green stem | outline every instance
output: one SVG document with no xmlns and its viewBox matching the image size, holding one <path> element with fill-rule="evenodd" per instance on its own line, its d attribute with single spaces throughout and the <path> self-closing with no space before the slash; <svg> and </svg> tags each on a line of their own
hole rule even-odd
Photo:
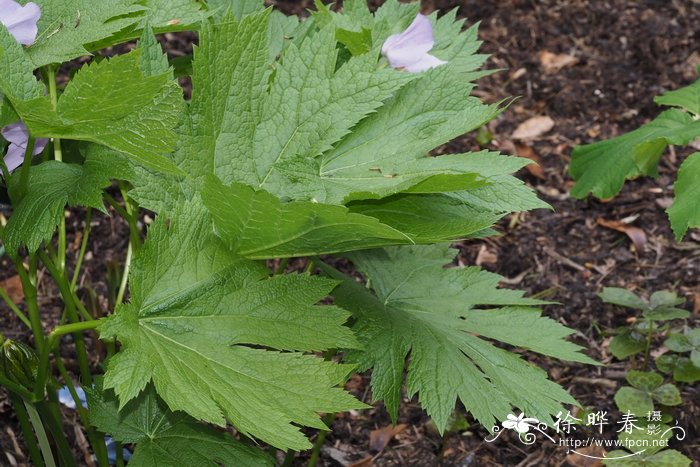
<svg viewBox="0 0 700 467">
<path fill-rule="evenodd" d="M 96 329 L 101 321 L 94 320 L 92 321 L 75 323 L 56 327 L 48 336 L 44 348 L 40 356 L 36 382 L 34 389 L 33 396 L 34 401 L 43 399 L 48 377 L 49 355 L 56 343 L 63 335 L 80 333 L 83 331 Z"/>
<path fill-rule="evenodd" d="M 28 188 L 29 178 L 31 167 L 32 158 L 35 145 L 35 138 L 29 137 L 21 170 L 20 177 L 19 199 L 14 201 L 19 202 L 26 195 Z"/>
<path fill-rule="evenodd" d="M 308 462 L 306 467 L 315 467 L 319 459 L 321 450 L 324 443 L 326 437 L 330 430 L 328 431 L 320 431 L 314 443 L 312 451 Z M 336 416 L 335 412 L 331 414 L 327 414 L 324 418 L 324 423 L 329 426 L 334 422 Z"/>
<path fill-rule="evenodd" d="M 120 285 L 116 299 L 115 306 L 121 304 L 123 300 L 127 286 L 128 282 L 128 278 L 130 270 L 132 259 L 133 253 L 132 240 L 130 239 L 127 249 L 126 259 Z"/>
<path fill-rule="evenodd" d="M 4 375 L 0 374 L 0 386 L 4 387 L 12 393 L 22 397 L 24 399 L 29 401 L 33 400 L 33 395 L 26 389 L 22 386 L 6 378 Z"/>
<path fill-rule="evenodd" d="M 38 351 L 41 352 L 44 344 L 44 340 L 43 327 L 40 315 L 37 298 L 37 291 L 36 287 L 32 282 L 20 259 L 15 261 L 15 265 L 22 284 L 25 301 L 27 305 L 31 327 L 35 341 L 35 345 Z"/>
<path fill-rule="evenodd" d="M 87 410 L 83 407 L 72 380 L 63 363 L 60 354 L 56 354 L 56 364 L 65 384 L 69 391 L 76 405 L 76 410 L 81 420 L 82 425 L 86 429 L 88 438 L 96 456 L 99 465 L 104 466 L 109 465 L 106 446 L 103 437 L 92 427 Z"/>
<path fill-rule="evenodd" d="M 27 317 L 14 303 L 10 298 L 6 291 L 5 291 L 3 287 L 0 287 L 0 297 L 20 320 L 28 327 L 31 329 L 32 325 L 30 321 Z"/>
<path fill-rule="evenodd" d="M 25 402 L 24 404 L 37 437 L 38 441 L 45 463 L 47 467 L 56 467 L 56 465 L 48 438 L 41 419 L 35 407 L 29 403 Z"/>
<path fill-rule="evenodd" d="M 92 208 L 88 208 L 86 213 L 85 226 L 82 239 L 78 257 L 77 259 L 73 276 L 71 283 L 71 289 L 75 290 L 77 284 L 84 259 L 88 245 L 88 241 L 91 229 Z"/>
<path fill-rule="evenodd" d="M 57 267 L 51 260 L 43 249 L 39 249 L 38 254 L 47 269 L 56 282 L 66 307 L 66 311 L 68 318 L 71 322 L 81 324 L 78 316 L 76 303 L 78 303 L 65 276 L 65 270 Z M 91 382 L 91 375 L 85 342 L 82 332 L 75 332 L 73 333 L 83 384 L 90 386 Z M 88 322 L 93 324 L 93 321 Z"/>
<path fill-rule="evenodd" d="M 0 170 L 3 178 L 5 181 L 5 185 L 9 179 L 10 175 L 9 170 L 5 162 L 4 163 L 4 158 L 0 157 Z"/>
<path fill-rule="evenodd" d="M 282 464 L 282 467 L 291 467 L 293 464 L 296 455 L 296 451 L 290 450 L 289 449 L 286 453 L 284 460 Z"/>
<path fill-rule="evenodd" d="M 285 271 L 289 263 L 290 259 L 291 258 L 282 258 L 279 263 L 277 269 L 275 273 L 277 275 L 283 274 Z"/>
<path fill-rule="evenodd" d="M 64 212 L 62 208 L 58 232 L 58 267 L 61 271 L 65 271 L 66 257 L 66 224 Z M 56 83 L 56 67 L 50 64 L 47 68 L 47 78 L 51 102 L 54 112 L 57 108 L 58 95 Z M 53 139 L 54 157 L 55 161 L 63 162 L 61 141 L 58 137 Z"/>
<path fill-rule="evenodd" d="M 654 327 L 653 325 L 653 321 L 649 320 L 646 321 L 648 328 L 646 338 L 645 346 L 644 361 L 644 370 L 648 369 L 649 360 L 651 344 L 653 336 L 653 331 Z"/>
<path fill-rule="evenodd" d="M 32 463 L 36 467 L 42 467 L 45 465 L 39 449 L 36 442 L 36 438 L 32 428 L 26 408 L 22 399 L 10 393 L 10 395 L 13 405 L 27 446 Z"/>
</svg>

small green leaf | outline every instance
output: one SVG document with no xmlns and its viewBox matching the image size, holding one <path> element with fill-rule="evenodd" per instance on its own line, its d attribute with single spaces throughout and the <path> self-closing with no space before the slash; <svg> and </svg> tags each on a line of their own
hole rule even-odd
<svg viewBox="0 0 700 467">
<path fill-rule="evenodd" d="M 700 79 L 690 85 L 683 88 L 668 92 L 660 96 L 655 97 L 654 101 L 660 105 L 680 107 L 696 115 L 700 115 Z"/>
<path fill-rule="evenodd" d="M 346 46 L 353 56 L 361 55 L 370 51 L 372 46 L 372 41 L 371 30 L 363 27 L 359 32 L 343 29 L 342 28 L 336 29 L 336 40 Z"/>
<path fill-rule="evenodd" d="M 644 317 L 650 320 L 657 321 L 666 321 L 678 319 L 687 319 L 690 314 L 688 311 L 682 309 L 674 308 L 660 308 L 644 313 Z"/>
<path fill-rule="evenodd" d="M 664 345 L 673 351 L 678 352 L 686 352 L 691 351 L 694 347 L 690 340 L 686 335 L 678 333 L 671 333 L 664 343 Z"/>
<path fill-rule="evenodd" d="M 88 400 L 90 421 L 98 430 L 125 444 L 136 444 L 136 448 L 129 462 L 129 467 L 170 467 L 191 466 L 216 467 L 221 465 L 262 466 L 272 467 L 275 463 L 272 459 L 260 450 L 240 442 L 227 433 L 218 431 L 180 412 L 172 412 L 157 395 L 152 385 L 148 385 L 137 397 L 119 410 L 119 401 L 112 391 L 102 389 L 102 381 L 98 380 L 93 388 L 85 388 Z"/>
<path fill-rule="evenodd" d="M 660 386 L 663 381 L 663 377 L 657 373 L 653 372 L 645 372 L 634 370 L 630 370 L 626 376 L 627 381 L 635 388 L 647 391 L 652 391 Z"/>
<path fill-rule="evenodd" d="M 608 349 L 613 356 L 619 360 L 623 360 L 632 355 L 639 353 L 645 349 L 645 342 L 639 338 L 635 338 L 629 330 L 625 329 L 619 334 L 613 337 L 610 342 Z"/>
<path fill-rule="evenodd" d="M 95 146 L 86 146 L 82 147 L 86 155 L 86 159 L 83 165 L 71 164 L 55 161 L 48 161 L 32 168 L 29 179 L 28 192 L 15 209 L 5 229 L 3 239 L 8 253 L 15 255 L 22 244 L 32 253 L 40 247 L 42 242 L 50 240 L 64 213 L 65 206 L 87 206 L 104 211 L 102 196 L 103 188 L 111 185 L 111 178 L 126 180 L 132 178 L 133 173 L 127 161 L 117 153 Z M 20 173 L 15 173 L 9 181 L 13 191 L 19 183 Z"/>
<path fill-rule="evenodd" d="M 622 386 L 616 393 L 614 397 L 615 402 L 620 411 L 624 413 L 628 412 L 638 417 L 646 416 L 647 413 L 653 411 L 654 407 L 651 395 L 644 391 L 627 386 Z"/>
<path fill-rule="evenodd" d="M 645 459 L 646 466 L 654 467 L 689 467 L 693 461 L 678 451 L 673 449 L 667 449 L 652 455 Z"/>
<path fill-rule="evenodd" d="M 602 292 L 598 295 L 604 302 L 635 309 L 646 310 L 650 307 L 647 303 L 635 294 L 628 290 L 621 288 L 617 288 L 605 287 Z"/>
<path fill-rule="evenodd" d="M 682 297 L 679 297 L 676 293 L 668 291 L 657 291 L 652 294 L 650 298 L 650 305 L 652 309 L 663 308 L 670 308 L 685 303 L 686 300 Z"/>
<path fill-rule="evenodd" d="M 700 380 L 700 366 L 697 366 L 692 363 L 689 358 L 683 357 L 676 354 L 665 354 L 656 359 L 656 366 L 662 371 L 666 373 L 672 373 L 673 379 L 678 382 L 693 383 Z"/>
<path fill-rule="evenodd" d="M 583 198 L 591 191 L 597 198 L 610 198 L 619 192 L 625 180 L 644 174 L 654 175 L 659 158 L 667 144 L 685 145 L 700 135 L 700 120 L 695 120 L 687 113 L 673 109 L 662 113 L 653 121 L 629 133 L 612 139 L 578 147 L 573 152 L 570 167 L 570 173 L 577 182 L 571 193 L 574 197 Z"/>
<path fill-rule="evenodd" d="M 677 240 L 681 240 L 689 228 L 700 228 L 700 205 L 697 201 L 700 197 L 700 184 L 696 183 L 700 176 L 700 152 L 696 152 L 687 157 L 681 166 L 679 170 L 676 182 L 674 186 L 675 198 L 673 204 L 667 209 L 667 213 L 671 222 L 672 227 Z"/>
<path fill-rule="evenodd" d="M 670 384 L 664 384 L 653 390 L 652 396 L 655 400 L 663 405 L 668 406 L 674 406 L 682 404 L 682 401 L 680 393 L 678 389 L 675 385 L 668 383 Z"/>
</svg>

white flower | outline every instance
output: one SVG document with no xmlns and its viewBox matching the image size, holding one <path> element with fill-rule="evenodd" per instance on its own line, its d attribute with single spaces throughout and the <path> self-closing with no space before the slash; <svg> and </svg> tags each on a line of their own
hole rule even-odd
<svg viewBox="0 0 700 467">
<path fill-rule="evenodd" d="M 13 0 L 0 0 L 0 22 L 4 25 L 20 44 L 27 45 L 31 45 L 36 39 L 38 32 L 37 23 L 41 15 L 40 7 L 31 1 L 24 6 Z"/>
<path fill-rule="evenodd" d="M 509 414 L 506 421 L 502 422 L 502 426 L 507 429 L 511 429 L 516 431 L 521 434 L 528 432 L 531 426 L 531 424 L 535 424 L 539 423 L 539 420 L 532 418 L 524 418 L 524 413 L 522 413 L 517 417 L 513 414 Z"/>
<path fill-rule="evenodd" d="M 422 14 L 418 14 L 413 22 L 406 30 L 401 33 L 390 36 L 385 42 L 382 47 L 382 54 L 386 57 L 393 68 L 399 69 L 403 69 L 410 72 L 420 72 L 448 63 L 428 53 L 434 47 L 434 42 L 432 26 L 429 19 Z"/>
</svg>

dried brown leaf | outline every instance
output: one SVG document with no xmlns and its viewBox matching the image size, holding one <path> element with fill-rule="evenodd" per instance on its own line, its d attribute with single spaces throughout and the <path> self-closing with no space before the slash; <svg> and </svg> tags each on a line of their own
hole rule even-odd
<svg viewBox="0 0 700 467">
<path fill-rule="evenodd" d="M 600 226 L 626 234 L 634 244 L 637 251 L 644 251 L 647 240 L 646 233 L 641 228 L 630 225 L 620 221 L 612 220 L 606 220 L 602 218 L 598 218 L 596 222 Z"/>
<path fill-rule="evenodd" d="M 513 133 L 512 138 L 518 140 L 529 140 L 534 139 L 550 131 L 554 126 L 554 121 L 548 116 L 536 116 L 538 117 L 533 117 L 520 124 Z"/>
<path fill-rule="evenodd" d="M 555 73 L 566 67 L 574 65 L 578 63 L 578 59 L 572 55 L 566 54 L 557 54 L 547 51 L 542 51 L 539 55 L 539 60 L 546 74 Z"/>
<path fill-rule="evenodd" d="M 369 447 L 371 451 L 379 452 L 385 448 L 393 437 L 402 431 L 406 428 L 406 424 L 400 424 L 395 426 L 389 425 L 379 429 L 373 430 L 370 434 Z"/>
<path fill-rule="evenodd" d="M 534 163 L 526 166 L 525 169 L 532 175 L 540 179 L 545 179 L 546 177 L 543 169 L 541 165 L 541 161 L 540 156 L 536 153 L 532 147 L 527 145 L 516 143 L 515 145 L 516 153 L 518 156 L 532 160 Z"/>
<path fill-rule="evenodd" d="M 21 281 L 18 274 L 7 279 L 0 281 L 0 285 L 6 292 L 14 304 L 19 305 L 24 299 L 24 294 L 22 286 Z"/>
</svg>

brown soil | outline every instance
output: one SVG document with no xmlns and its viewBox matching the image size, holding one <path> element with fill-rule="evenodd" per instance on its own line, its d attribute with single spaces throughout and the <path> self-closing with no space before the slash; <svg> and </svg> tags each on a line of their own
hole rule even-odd
<svg viewBox="0 0 700 467">
<path fill-rule="evenodd" d="M 619 196 L 606 202 L 590 199 L 579 202 L 568 197 L 572 182 L 566 171 L 573 146 L 633 130 L 659 113 L 651 98 L 660 92 L 687 84 L 696 78 L 695 67 L 700 64 L 699 40 L 700 6 L 696 0 L 585 1 L 581 0 L 553 0 L 449 1 L 424 1 L 425 10 L 459 8 L 459 16 L 468 17 L 468 25 L 481 20 L 482 51 L 492 54 L 487 67 L 505 70 L 481 80 L 477 93 L 491 103 L 511 95 L 521 98 L 489 127 L 494 136 L 491 148 L 514 153 L 513 130 L 530 117 L 547 114 L 556 124 L 551 131 L 519 148 L 538 161 L 543 170 L 523 170 L 520 176 L 554 208 L 509 217 L 500 224 L 502 237 L 459 243 L 461 264 L 479 264 L 505 277 L 504 286 L 518 288 L 561 304 L 545 307 L 545 313 L 577 331 L 573 340 L 588 348 L 587 353 L 606 365 L 598 367 L 533 358 L 553 379 L 571 391 L 583 406 L 619 415 L 611 397 L 623 383 L 625 371 L 640 365 L 636 362 L 619 362 L 606 352 L 611 331 L 630 322 L 635 313 L 603 304 L 596 294 L 605 286 L 625 287 L 645 295 L 658 290 L 673 290 L 687 298 L 685 308 L 695 310 L 691 325 L 700 323 L 700 232 L 691 232 L 681 244 L 674 241 L 664 210 L 671 196 L 676 170 L 689 151 L 671 151 L 663 159 L 658 180 L 642 179 L 629 182 Z M 441 438 L 415 399 L 404 401 L 398 422 L 406 426 L 379 452 L 370 449 L 370 432 L 392 424 L 382 405 L 367 411 L 339 415 L 324 445 L 319 465 L 391 466 L 586 465 L 567 461 L 566 449 L 542 442 L 528 448 L 512 438 L 486 444 L 487 432 L 468 418 L 465 425 Z M 117 218 L 98 214 L 93 217 L 94 228 L 80 293 L 84 298 L 94 293 L 96 310 L 108 310 L 108 264 L 123 261 L 129 229 Z M 700 394 L 697 386 L 681 386 L 684 403 L 672 414 L 687 431 L 686 440 L 673 446 L 692 458 L 700 446 Z M 20 433 L 5 394 L 0 389 L 0 449 L 23 461 Z M 643 249 L 636 249 L 624 234 L 599 226 L 596 219 L 618 221 L 629 217 L 648 236 Z M 62 308 L 56 289 L 42 280 L 41 301 L 47 330 L 56 324 Z M 0 309 L 6 336 L 31 342 L 31 337 L 3 304 Z M 542 52 L 571 55 L 576 61 L 558 71 L 546 73 L 541 62 Z M 191 48 L 191 35 L 176 35 L 162 40 L 174 57 Z M 347 387 L 365 402 L 371 401 L 367 375 L 353 377 Z M 74 210 L 68 220 L 69 237 L 79 244 L 76 233 L 82 230 L 84 211 Z M 459 152 L 476 148 L 473 134 L 448 143 L 446 151 Z M 279 1 L 276 6 L 288 13 L 302 13 L 311 2 Z M 0 281 L 14 275 L 14 268 L 4 256 L 0 261 Z M 69 413 L 66 431 L 73 434 L 76 421 Z M 295 465 L 304 465 L 309 454 L 300 454 Z M 77 374 L 77 364 L 69 361 L 67 366 Z M 96 366 L 100 348 L 93 346 Z M 71 355 L 67 344 L 63 355 Z"/>
</svg>

